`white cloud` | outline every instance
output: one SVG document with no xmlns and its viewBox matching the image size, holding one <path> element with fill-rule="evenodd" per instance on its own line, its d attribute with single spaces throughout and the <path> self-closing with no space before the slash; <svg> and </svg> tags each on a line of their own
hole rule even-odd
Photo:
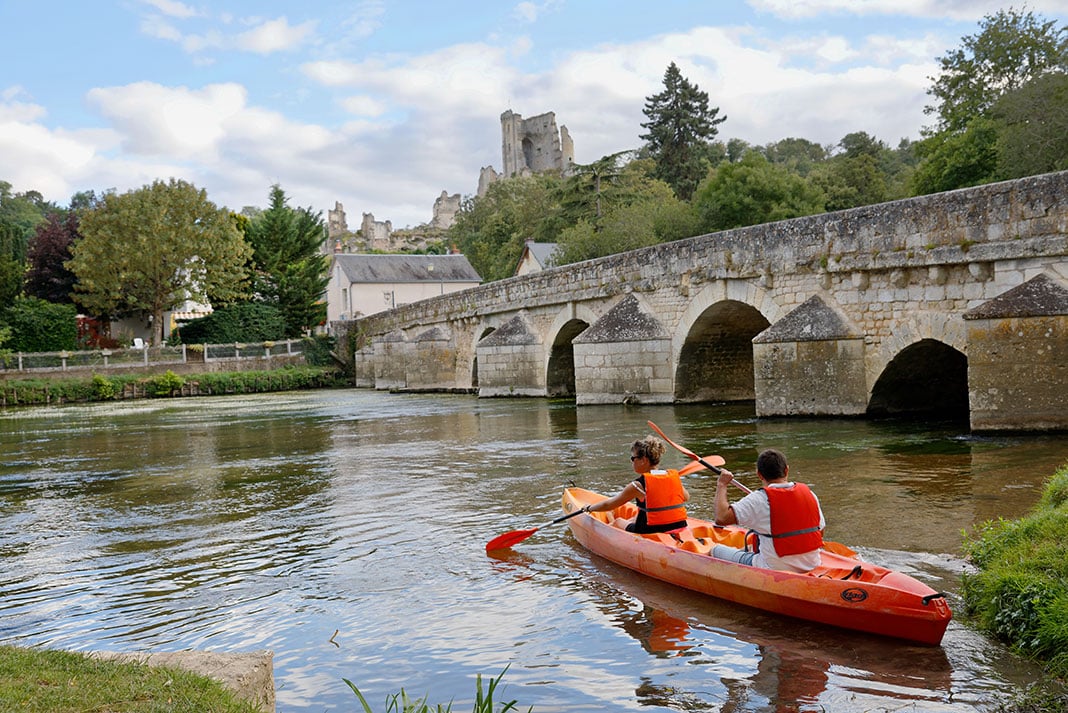
<svg viewBox="0 0 1068 713">
<path fill-rule="evenodd" d="M 266 21 L 254 28 L 238 35 L 234 41 L 235 46 L 240 49 L 261 54 L 268 54 L 278 51 L 290 50 L 300 45 L 313 33 L 316 21 L 308 21 L 296 26 L 290 26 L 286 18 L 282 17 L 274 20 Z"/>
<path fill-rule="evenodd" d="M 199 14 L 195 9 L 181 2 L 174 0 L 142 0 L 143 3 L 152 7 L 156 10 L 164 15 L 181 19 L 187 19 L 199 16 Z"/>
<path fill-rule="evenodd" d="M 375 117 L 381 116 L 387 112 L 388 108 L 386 103 L 376 98 L 365 95 L 356 95 L 342 99 L 340 103 L 346 111 L 358 116 Z"/>
<path fill-rule="evenodd" d="M 748 0 L 748 4 L 755 9 L 788 19 L 809 18 L 827 14 L 854 15 L 879 15 L 947 19 L 959 21 L 978 20 L 985 16 L 1006 8 L 1006 4 L 1000 0 Z M 1026 4 L 1028 9 L 1037 12 L 1063 13 L 1065 9 L 1064 0 L 1030 0 Z"/>
<path fill-rule="evenodd" d="M 190 90 L 186 88 L 171 88 L 149 82 L 140 82 L 124 86 L 92 89 L 87 95 L 88 102 L 113 123 L 124 137 L 124 148 L 136 155 L 162 157 L 172 155 L 203 160 L 218 155 L 220 142 L 227 136 L 226 124 L 245 109 L 246 91 L 238 84 L 210 85 L 201 90 Z"/>
<path fill-rule="evenodd" d="M 314 81 L 330 87 L 356 87 L 364 89 L 375 95 L 391 97 L 391 103 L 434 112 L 458 112 L 462 114 L 499 114 L 510 89 L 523 81 L 515 69 L 507 63 L 507 50 L 486 44 L 460 44 L 422 55 L 379 57 L 357 63 L 344 61 L 327 61 L 311 62 L 302 66 L 303 73 Z"/>
</svg>

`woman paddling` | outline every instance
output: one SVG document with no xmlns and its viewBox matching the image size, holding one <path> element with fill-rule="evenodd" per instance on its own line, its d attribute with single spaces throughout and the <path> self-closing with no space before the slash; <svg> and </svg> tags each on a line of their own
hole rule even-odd
<svg viewBox="0 0 1068 713">
<path fill-rule="evenodd" d="M 639 475 L 617 495 L 585 507 L 586 512 L 610 511 L 632 500 L 638 501 L 638 517 L 626 526 L 627 531 L 638 533 L 666 532 L 686 527 L 686 509 L 682 504 L 689 500 L 689 494 L 682 484 L 678 471 L 657 469 L 660 459 L 665 451 L 665 444 L 653 435 L 632 443 L 631 452 L 632 469 Z"/>
</svg>

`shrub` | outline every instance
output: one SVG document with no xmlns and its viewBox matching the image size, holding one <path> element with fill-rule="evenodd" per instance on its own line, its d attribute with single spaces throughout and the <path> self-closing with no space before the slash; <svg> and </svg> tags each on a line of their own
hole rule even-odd
<svg viewBox="0 0 1068 713">
<path fill-rule="evenodd" d="M 285 339 L 285 321 L 280 311 L 272 305 L 248 302 L 231 305 L 220 309 L 205 317 L 191 321 L 181 326 L 178 330 L 180 341 L 186 344 L 222 344 L 238 342 L 263 342 Z"/>
<path fill-rule="evenodd" d="M 78 344 L 76 307 L 69 304 L 63 305 L 50 303 L 35 297 L 19 297 L 0 314 L 0 319 L 10 330 L 11 334 L 4 347 L 13 351 L 30 352 L 48 352 L 70 350 L 75 350 Z"/>
<path fill-rule="evenodd" d="M 91 382 L 92 386 L 93 394 L 95 400 L 110 400 L 115 398 L 118 392 L 116 384 L 104 376 L 98 375 L 94 375 Z"/>
<path fill-rule="evenodd" d="M 153 377 L 146 382 L 146 391 L 149 395 L 158 396 L 169 396 L 181 389 L 185 382 L 183 378 L 172 371 L 168 370 L 163 374 Z"/>
</svg>

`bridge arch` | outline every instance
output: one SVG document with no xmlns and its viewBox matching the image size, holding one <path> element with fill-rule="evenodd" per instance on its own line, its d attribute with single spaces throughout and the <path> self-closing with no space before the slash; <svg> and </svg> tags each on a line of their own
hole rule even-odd
<svg viewBox="0 0 1068 713">
<path fill-rule="evenodd" d="M 728 280 L 712 283 L 695 295 L 680 319 L 673 340 L 673 359 L 675 371 L 674 401 L 682 402 L 753 400 L 755 394 L 754 387 L 752 338 L 772 324 L 765 315 L 770 313 L 772 320 L 779 318 L 784 310 L 771 299 L 766 290 L 749 282 Z"/>
<path fill-rule="evenodd" d="M 575 364 L 573 340 L 600 317 L 585 304 L 570 303 L 557 313 L 547 333 L 551 340 L 546 356 L 546 392 L 548 397 L 561 397 L 570 398 L 576 396 L 575 375 Z"/>
<path fill-rule="evenodd" d="M 471 383 L 470 385 L 473 390 L 477 390 L 479 385 L 478 374 L 478 367 L 477 346 L 478 342 L 495 331 L 497 326 L 490 326 L 484 325 L 480 331 L 474 331 L 475 335 L 470 344 L 471 364 Z"/>
<path fill-rule="evenodd" d="M 968 371 L 967 357 L 959 350 L 936 339 L 924 338 L 905 348 L 890 361 L 872 388 L 867 413 L 870 417 L 921 416 L 966 420 L 969 414 Z"/>
</svg>

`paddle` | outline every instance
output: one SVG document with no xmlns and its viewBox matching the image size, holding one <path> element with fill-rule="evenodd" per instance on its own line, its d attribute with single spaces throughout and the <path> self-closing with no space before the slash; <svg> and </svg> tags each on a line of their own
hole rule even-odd
<svg viewBox="0 0 1068 713">
<path fill-rule="evenodd" d="M 696 462 L 701 464 L 718 474 L 721 469 L 705 462 L 702 458 L 695 453 L 671 440 L 656 424 L 651 421 L 647 421 L 647 424 L 669 444 Z M 833 541 L 824 540 L 823 548 L 828 551 L 848 557 L 853 558 L 857 557 L 858 553 L 847 546 Z M 732 483 L 748 494 L 752 492 L 750 489 L 736 479 L 731 479 Z"/>
<path fill-rule="evenodd" d="M 550 525 L 558 523 L 585 512 L 581 508 L 575 511 L 552 520 L 540 526 L 528 529 L 511 531 L 498 536 L 490 540 L 486 545 L 486 552 L 508 548 L 528 538 L 541 529 Z"/>
<path fill-rule="evenodd" d="M 489 541 L 486 546 L 486 552 L 495 550 L 506 549 L 526 539 L 543 527 L 561 522 L 582 513 L 581 509 L 555 519 L 538 527 L 508 532 L 498 536 Z M 707 467 L 716 467 L 709 464 L 723 465 L 726 461 L 719 455 L 710 455 L 689 464 L 679 471 L 680 476 L 684 476 Z"/>
</svg>

